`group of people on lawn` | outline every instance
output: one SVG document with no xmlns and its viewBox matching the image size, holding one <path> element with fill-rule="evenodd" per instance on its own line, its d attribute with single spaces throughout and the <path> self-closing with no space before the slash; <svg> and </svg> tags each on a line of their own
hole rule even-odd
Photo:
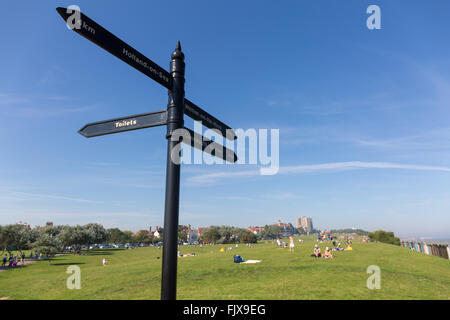
<svg viewBox="0 0 450 320">
<path fill-rule="evenodd" d="M 17 266 L 20 262 L 23 266 L 25 258 L 25 254 L 23 253 L 19 255 L 17 254 L 13 256 L 13 255 L 11 252 L 8 259 L 8 257 L 7 254 L 4 254 L 2 262 L 2 267 L 9 266 L 7 267 L 16 266 Z M 8 262 L 8 266 L 7 264 Z"/>
<path fill-rule="evenodd" d="M 24 265 L 25 263 L 25 255 L 22 251 L 20 254 L 16 253 L 15 256 L 11 251 L 9 254 L 9 259 L 7 254 L 5 253 L 2 260 L 2 267 L 6 267 L 6 266 L 10 267 L 14 267 L 20 265 Z M 40 259 L 42 255 L 37 252 L 33 253 L 34 252 L 30 252 L 30 259 Z"/>
<path fill-rule="evenodd" d="M 347 248 L 345 249 L 341 247 L 341 243 L 338 243 L 337 246 L 334 242 L 333 244 L 335 247 L 331 249 L 328 247 L 326 247 L 324 252 L 323 255 L 320 248 L 317 243 L 315 245 L 312 256 L 318 258 L 322 257 L 323 258 L 330 258 L 330 259 L 334 258 L 332 251 L 352 251 L 351 242 L 348 242 L 347 244 Z"/>
<path fill-rule="evenodd" d="M 320 248 L 317 243 L 314 248 L 313 253 L 311 256 L 319 258 L 319 257 L 332 259 L 335 257 L 334 256 L 331 251 L 350 251 L 352 250 L 351 246 L 351 242 L 349 239 L 347 242 L 347 249 L 345 249 L 341 247 L 341 243 L 335 244 L 337 243 L 333 240 L 332 245 L 333 243 L 333 248 L 326 247 L 324 252 L 322 253 Z M 289 247 L 290 253 L 294 251 L 295 244 L 294 246 L 294 240 L 292 236 L 289 236 Z M 285 248 L 288 247 L 286 243 L 281 241 L 278 237 L 277 240 L 277 246 Z"/>
<path fill-rule="evenodd" d="M 292 236 L 289 236 L 289 251 L 292 252 L 294 251 L 294 246 L 295 248 L 294 241 L 294 240 Z M 277 238 L 277 246 L 279 246 L 284 248 L 288 247 L 287 246 L 286 242 L 281 242 L 279 238 Z"/>
</svg>

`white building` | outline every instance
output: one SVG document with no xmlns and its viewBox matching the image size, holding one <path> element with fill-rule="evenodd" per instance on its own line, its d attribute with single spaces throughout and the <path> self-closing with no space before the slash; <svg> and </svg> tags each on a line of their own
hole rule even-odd
<svg viewBox="0 0 450 320">
<path fill-rule="evenodd" d="M 313 229 L 312 218 L 304 216 L 301 217 L 296 219 L 296 228 L 303 228 L 308 234 L 312 232 Z"/>
</svg>

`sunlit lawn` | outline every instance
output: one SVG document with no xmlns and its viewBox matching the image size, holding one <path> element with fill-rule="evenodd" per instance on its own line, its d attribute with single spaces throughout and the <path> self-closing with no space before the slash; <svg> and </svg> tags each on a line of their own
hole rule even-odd
<svg viewBox="0 0 450 320">
<path fill-rule="evenodd" d="M 256 244 L 249 248 L 241 244 L 236 249 L 233 245 L 197 246 L 180 246 L 181 253 L 195 253 L 195 256 L 179 258 L 177 299 L 450 299 L 450 261 L 442 258 L 429 256 L 403 248 L 391 245 L 377 243 L 353 243 L 353 251 L 335 252 L 335 259 L 318 259 L 310 257 L 315 241 L 308 238 L 302 245 L 296 241 L 294 253 L 290 253 L 288 249 L 277 248 L 271 241 Z M 5 297 L 12 299 L 160 299 L 161 265 L 162 248 L 149 247 L 131 250 L 119 249 L 108 249 L 91 251 L 85 256 L 68 255 L 57 257 L 50 264 L 46 261 L 41 261 L 22 267 L 0 272 L 0 298 Z M 66 272 L 68 265 L 78 265 L 81 269 L 81 290 L 68 290 L 65 282 L 69 276 Z M 381 290 L 369 290 L 365 284 L 369 275 L 366 271 L 369 265 L 378 265 L 381 269 Z M 263 261 L 255 264 L 233 264 L 233 256 L 236 252 L 247 260 L 254 259 Z M 220 252 L 220 247 L 234 247 L 231 251 Z M 101 266 L 104 256 L 108 261 L 107 266 Z M 321 244 L 322 250 L 328 244 Z"/>
</svg>

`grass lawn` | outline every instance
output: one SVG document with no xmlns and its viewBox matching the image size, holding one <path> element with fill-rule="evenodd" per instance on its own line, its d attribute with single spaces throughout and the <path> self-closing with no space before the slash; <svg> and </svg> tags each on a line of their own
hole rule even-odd
<svg viewBox="0 0 450 320">
<path fill-rule="evenodd" d="M 429 256 L 400 247 L 378 243 L 360 243 L 355 241 L 352 251 L 333 252 L 336 259 L 317 259 L 310 257 L 315 241 L 307 238 L 302 244 L 295 242 L 295 252 L 290 253 L 288 249 L 277 248 L 271 241 L 254 244 L 250 249 L 242 244 L 230 251 L 220 252 L 222 245 L 197 247 L 191 246 L 180 246 L 181 253 L 195 253 L 197 256 L 178 258 L 178 280 L 177 299 L 403 299 L 450 299 L 450 261 L 437 257 Z M 50 264 L 46 261 L 41 261 L 22 267 L 0 272 L 0 298 L 21 299 L 160 299 L 161 265 L 161 258 L 162 251 L 155 247 L 147 247 L 132 250 L 116 249 L 95 250 L 84 256 L 68 255 L 57 257 Z M 70 290 L 66 288 L 66 280 L 70 275 L 66 273 L 67 266 L 77 264 L 81 269 L 81 290 Z M 365 284 L 370 275 L 365 272 L 369 265 L 378 265 L 381 269 L 381 290 L 369 290 Z M 263 260 L 260 264 L 233 264 L 233 254 L 239 254 L 246 260 Z M 109 265 L 102 267 L 102 260 L 106 256 Z M 321 244 L 322 251 L 327 244 Z"/>
</svg>

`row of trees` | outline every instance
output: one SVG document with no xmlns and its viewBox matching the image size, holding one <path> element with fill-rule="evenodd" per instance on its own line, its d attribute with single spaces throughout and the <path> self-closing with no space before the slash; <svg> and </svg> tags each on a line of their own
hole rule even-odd
<svg viewBox="0 0 450 320">
<path fill-rule="evenodd" d="M 53 226 L 37 227 L 29 230 L 26 226 L 17 224 L 12 225 L 0 226 L 0 249 L 9 252 L 16 250 L 22 253 L 23 250 L 31 249 L 41 253 L 46 256 L 51 257 L 57 253 L 62 251 L 64 247 L 71 246 L 74 252 L 79 252 L 84 244 L 89 248 L 90 244 L 101 243 L 107 239 L 107 232 L 101 224 L 90 223 L 84 226 Z"/>
<path fill-rule="evenodd" d="M 377 230 L 378 231 L 368 233 L 368 237 L 369 237 L 371 241 L 377 241 L 385 243 L 392 244 L 400 246 L 400 239 L 397 237 L 395 237 L 394 233 L 389 231 Z"/>
<path fill-rule="evenodd" d="M 276 225 L 265 225 L 263 231 L 259 233 L 258 238 L 261 239 L 274 239 L 284 237 L 287 235 L 306 235 L 307 231 L 301 227 L 298 228 L 289 233 L 286 233 L 284 228 L 280 226 Z M 311 233 L 313 233 L 317 232 L 316 230 L 312 230 Z"/>
<path fill-rule="evenodd" d="M 286 231 L 282 226 L 274 225 L 265 225 L 263 230 L 257 236 L 246 229 L 227 226 L 212 226 L 205 230 L 201 236 L 200 240 L 209 243 L 217 243 L 221 244 L 232 243 L 254 243 L 261 239 L 273 239 L 285 237 L 287 235 L 303 235 L 308 233 L 302 228 L 295 229 L 287 234 Z"/>
<path fill-rule="evenodd" d="M 204 231 L 199 240 L 208 243 L 222 244 L 241 243 L 256 243 L 257 239 L 256 235 L 246 229 L 234 227 L 226 226 L 211 226 Z"/>
<path fill-rule="evenodd" d="M 333 234 L 351 234 L 355 233 L 355 234 L 364 236 L 368 235 L 369 232 L 361 229 L 345 228 L 347 229 L 333 229 L 329 231 Z"/>
<path fill-rule="evenodd" d="M 119 244 L 132 243 L 151 243 L 161 241 L 161 238 L 154 238 L 144 234 L 138 234 L 134 236 L 131 231 L 123 231 L 117 228 L 105 229 L 101 224 L 91 223 L 82 226 L 78 225 L 74 226 L 65 225 L 61 226 L 48 226 L 29 229 L 25 225 L 16 224 L 0 226 L 0 249 L 3 253 L 15 251 L 32 250 L 40 253 L 50 258 L 65 248 L 69 248 L 73 253 L 79 253 L 84 245 L 88 249 L 92 244 L 111 243 Z"/>
</svg>

